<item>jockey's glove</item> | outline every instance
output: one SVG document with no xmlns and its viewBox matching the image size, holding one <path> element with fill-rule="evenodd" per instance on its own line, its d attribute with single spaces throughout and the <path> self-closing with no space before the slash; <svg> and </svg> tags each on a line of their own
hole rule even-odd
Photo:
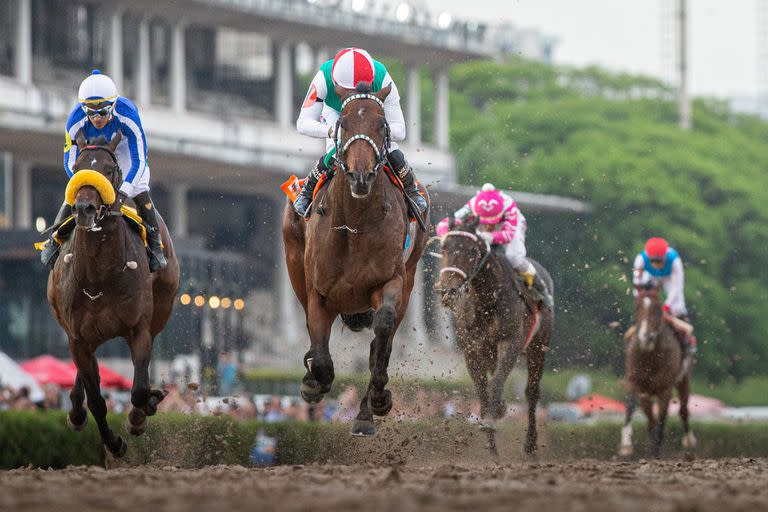
<svg viewBox="0 0 768 512">
<path fill-rule="evenodd" d="M 492 244 L 494 240 L 493 234 L 489 232 L 482 232 L 478 233 L 478 236 L 490 244 Z"/>
</svg>

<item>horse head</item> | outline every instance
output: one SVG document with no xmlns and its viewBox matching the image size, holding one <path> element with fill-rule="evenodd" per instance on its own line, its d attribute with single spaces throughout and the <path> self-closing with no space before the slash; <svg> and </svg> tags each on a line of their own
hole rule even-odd
<svg viewBox="0 0 768 512">
<path fill-rule="evenodd" d="M 637 294 L 635 300 L 635 325 L 638 326 L 636 334 L 639 342 L 639 348 L 647 352 L 655 350 L 657 342 L 663 326 L 663 312 L 660 300 L 658 287 L 637 287 Z"/>
<path fill-rule="evenodd" d="M 477 235 L 476 230 L 479 224 L 479 218 L 475 217 L 470 223 L 458 225 L 451 219 L 449 225 L 450 231 L 442 237 L 440 250 L 441 266 L 438 279 L 434 288 L 440 295 L 441 301 L 444 306 L 449 307 L 455 303 L 459 296 L 461 289 L 473 279 L 482 267 L 490 253 L 490 247 L 488 243 Z"/>
<path fill-rule="evenodd" d="M 77 226 L 86 229 L 93 229 L 105 210 L 112 206 L 115 202 L 116 192 L 119 188 L 122 179 L 115 152 L 122 136 L 119 131 L 108 144 L 102 136 L 93 141 L 86 141 L 84 134 L 81 130 L 76 136 L 75 141 L 78 147 L 78 157 L 72 169 L 74 174 L 67 187 L 67 202 L 71 204 L 75 217 Z"/>
<path fill-rule="evenodd" d="M 389 126 L 386 120 L 384 110 L 384 102 L 391 90 L 391 84 L 375 93 L 371 92 L 371 85 L 367 83 L 360 83 L 355 90 L 343 88 L 337 85 L 335 89 L 342 101 L 341 113 L 336 126 L 336 133 L 334 139 L 336 143 L 336 157 L 349 182 L 352 196 L 358 200 L 367 197 L 374 181 L 385 162 L 389 148 Z"/>
</svg>

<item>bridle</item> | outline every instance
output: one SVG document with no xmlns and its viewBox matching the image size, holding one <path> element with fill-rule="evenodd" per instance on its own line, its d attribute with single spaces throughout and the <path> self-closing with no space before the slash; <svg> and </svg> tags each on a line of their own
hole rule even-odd
<svg viewBox="0 0 768 512">
<path fill-rule="evenodd" d="M 80 151 L 80 155 L 78 161 L 83 157 L 85 151 L 104 151 L 109 155 L 114 165 L 110 166 L 110 173 L 109 180 L 115 190 L 117 199 L 114 203 L 119 204 L 122 202 L 122 197 L 119 192 L 119 188 L 122 180 L 122 176 L 116 155 L 113 150 L 106 146 L 96 145 L 87 145 Z M 89 229 L 91 231 L 98 231 L 102 229 L 96 226 L 106 217 L 113 216 L 123 216 L 119 208 L 115 209 L 114 205 L 108 205 L 101 203 L 94 220 L 94 226 Z"/>
<path fill-rule="evenodd" d="M 480 260 L 468 273 L 459 267 L 451 266 L 445 267 L 440 269 L 439 274 L 448 273 L 454 273 L 459 275 L 464 280 L 458 289 L 461 290 L 463 288 L 475 278 L 484 265 L 491 253 L 491 247 L 489 241 L 482 239 L 474 233 L 463 231 L 454 230 L 446 233 L 441 237 L 433 237 L 432 240 L 437 239 L 441 240 L 449 236 L 459 236 L 471 239 L 475 244 L 472 246 L 479 251 Z M 485 243 L 485 252 L 480 244 L 477 243 L 481 240 Z"/>
<path fill-rule="evenodd" d="M 339 118 L 336 122 L 334 129 L 334 140 L 335 156 L 337 164 L 344 173 L 349 173 L 350 171 L 345 161 L 344 157 L 352 143 L 356 141 L 361 140 L 367 143 L 373 148 L 377 161 L 373 169 L 373 173 L 378 173 L 386 163 L 390 145 L 390 128 L 385 117 L 383 118 L 385 133 L 381 148 L 366 134 L 362 133 L 352 134 L 340 147 L 339 132 L 341 125 L 343 109 L 352 101 L 357 100 L 370 100 L 375 102 L 384 110 L 384 102 L 374 94 L 366 93 L 357 93 L 351 95 L 344 100 L 341 106 Z"/>
</svg>

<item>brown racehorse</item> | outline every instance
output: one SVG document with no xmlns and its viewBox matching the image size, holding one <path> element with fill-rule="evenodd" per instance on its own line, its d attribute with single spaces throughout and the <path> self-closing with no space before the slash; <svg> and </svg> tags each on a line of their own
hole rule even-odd
<svg viewBox="0 0 768 512">
<path fill-rule="evenodd" d="M 384 417 L 392 407 L 391 392 L 387 390 L 389 362 L 393 337 L 406 311 L 414 281 L 417 264 L 426 243 L 427 234 L 417 231 L 413 241 L 414 249 L 407 261 L 403 261 L 403 251 L 409 219 L 403 193 L 393 185 L 382 169 L 385 164 L 388 144 L 388 126 L 384 116 L 383 103 L 392 86 L 373 94 L 364 85 L 356 91 L 336 88 L 343 105 L 337 129 L 341 132 L 336 156 L 340 173 L 317 197 L 311 218 L 306 223 L 287 202 L 281 223 L 287 264 L 293 289 L 304 309 L 311 346 L 303 358 L 307 371 L 302 382 L 301 395 L 309 403 L 318 403 L 329 390 L 334 379 L 334 367 L 329 348 L 329 341 L 332 325 L 338 315 L 354 330 L 372 326 L 375 336 L 370 346 L 369 366 L 371 378 L 352 429 L 354 435 L 374 435 L 373 414 Z"/>
<path fill-rule="evenodd" d="M 460 226 L 451 225 L 452 230 L 442 237 L 440 276 L 435 286 L 443 305 L 449 308 L 453 315 L 458 342 L 463 351 L 470 376 L 475 384 L 480 402 L 483 428 L 489 434 L 489 447 L 493 455 L 497 455 L 495 439 L 495 422 L 505 416 L 506 408 L 502 396 L 504 385 L 520 354 L 524 352 L 527 358 L 528 376 L 525 393 L 528 405 L 528 425 L 525 447 L 526 454 L 534 454 L 537 447 L 536 412 L 546 351 L 553 330 L 554 314 L 548 307 L 539 311 L 537 328 L 529 292 L 522 283 L 504 255 L 493 250 L 490 245 L 476 234 L 478 222 L 474 221 Z M 554 292 L 553 283 L 547 271 L 537 262 L 531 260 L 550 292 Z"/>
<path fill-rule="evenodd" d="M 148 369 L 154 337 L 163 329 L 171 313 L 179 283 L 179 268 L 167 227 L 158 214 L 168 267 L 153 274 L 149 270 L 146 251 L 142 241 L 120 216 L 120 199 L 109 205 L 105 205 L 99 192 L 93 186 L 81 186 L 72 207 L 76 225 L 70 239 L 63 243 L 61 254 L 49 276 L 47 296 L 54 315 L 66 332 L 72 356 L 77 368 L 77 378 L 70 395 L 72 405 L 67 422 L 76 431 L 83 430 L 89 418 L 83 404 L 86 393 L 88 406 L 96 421 L 104 445 L 115 456 L 123 456 L 127 447 L 126 441 L 113 433 L 106 421 L 107 407 L 100 390 L 100 381 L 95 350 L 110 338 L 124 337 L 129 345 L 134 366 L 134 376 L 131 399 L 133 405 L 126 427 L 133 435 L 141 435 L 146 427 L 146 417 L 155 414 L 157 405 L 164 397 L 163 391 L 150 388 Z M 73 170 L 91 169 L 105 175 L 116 191 L 120 184 L 121 175 L 114 152 L 120 139 L 119 131 L 109 145 L 87 145 L 81 132 L 76 139 L 80 154 Z"/>
<path fill-rule="evenodd" d="M 625 336 L 627 340 L 625 364 L 626 368 L 627 399 L 625 424 L 622 430 L 620 454 L 626 456 L 631 455 L 633 451 L 631 419 L 636 405 L 636 396 L 640 397 L 641 406 L 648 420 L 647 429 L 652 438 L 654 456 L 659 457 L 664 435 L 664 430 L 673 389 L 676 386 L 680 403 L 680 415 L 684 426 L 683 447 L 687 449 L 695 449 L 696 439 L 689 427 L 688 401 L 690 393 L 690 384 L 691 372 L 690 367 L 682 376 L 682 350 L 673 327 L 665 321 L 658 288 L 641 288 L 637 289 L 634 319 L 635 323 Z M 657 419 L 653 411 L 653 397 L 657 398 L 659 414 Z"/>
</svg>

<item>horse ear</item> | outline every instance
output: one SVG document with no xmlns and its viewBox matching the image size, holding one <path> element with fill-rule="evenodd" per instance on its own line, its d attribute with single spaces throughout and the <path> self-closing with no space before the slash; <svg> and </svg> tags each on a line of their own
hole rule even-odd
<svg viewBox="0 0 768 512">
<path fill-rule="evenodd" d="M 449 222 L 448 224 L 449 230 L 453 230 L 456 226 L 456 221 L 454 217 L 452 216 L 449 217 Z"/>
<path fill-rule="evenodd" d="M 470 230 L 475 231 L 478 227 L 480 222 L 480 218 L 478 216 L 474 216 L 476 217 L 473 217 L 472 221 L 467 224 L 467 226 Z"/>
<path fill-rule="evenodd" d="M 120 130 L 118 130 L 115 134 L 112 139 L 108 145 L 108 148 L 114 153 L 122 138 L 122 134 Z"/>
<path fill-rule="evenodd" d="M 383 102 L 390 93 L 392 89 L 392 85 L 390 82 L 390 84 L 383 88 L 375 94 L 379 99 Z"/>
<path fill-rule="evenodd" d="M 84 130 L 82 129 L 77 132 L 77 133 L 75 137 L 75 142 L 79 150 L 81 150 L 86 146 L 87 142 L 85 136 Z"/>
</svg>

